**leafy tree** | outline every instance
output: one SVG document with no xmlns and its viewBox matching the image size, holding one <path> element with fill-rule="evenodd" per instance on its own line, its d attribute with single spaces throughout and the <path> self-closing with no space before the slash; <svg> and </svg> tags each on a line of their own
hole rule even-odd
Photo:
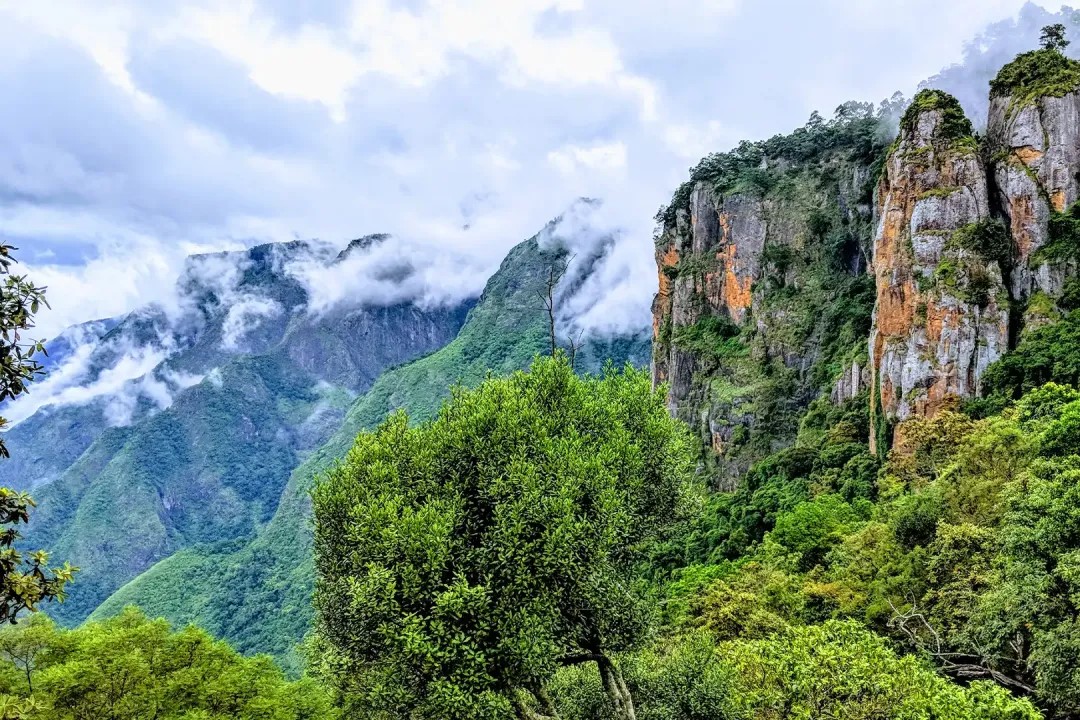
<svg viewBox="0 0 1080 720">
<path fill-rule="evenodd" d="M 267 656 L 244 658 L 227 645 L 192 627 L 173 633 L 165 620 L 149 620 L 133 607 L 106 623 L 91 623 L 74 630 L 59 630 L 49 619 L 39 616 L 0 631 L 0 716 L 30 720 L 146 720 L 332 720 L 338 716 L 331 706 L 329 696 L 309 679 L 290 682 Z"/>
<path fill-rule="evenodd" d="M 946 718 L 958 720 L 1038 720 L 1041 716 L 1028 700 L 1017 699 L 990 683 L 976 682 L 965 688 L 947 681 L 916 656 L 898 657 L 884 639 L 851 622 L 830 621 L 819 625 L 788 629 L 759 640 L 718 643 L 705 632 L 692 633 L 667 648 L 651 648 L 627 660 L 627 677 L 637 689 L 650 718 L 669 720 L 787 720 L 793 718 L 841 718 L 845 720 L 880 720 L 884 718 Z M 600 701 L 603 695 L 595 680 L 572 668 L 559 674 L 552 691 L 567 720 L 607 720 L 612 717 Z"/>
<path fill-rule="evenodd" d="M 56 632 L 51 620 L 45 615 L 33 615 L 23 621 L 23 625 L 16 631 L 0 631 L 0 659 L 9 663 L 25 678 L 27 693 L 32 696 L 34 691 L 34 674 L 41 662 L 42 656 L 46 654 L 56 638 Z"/>
<path fill-rule="evenodd" d="M 0 622 L 14 622 L 19 613 L 25 610 L 36 611 L 40 602 L 63 598 L 64 585 L 72 578 L 74 570 L 69 564 L 50 572 L 47 552 L 37 550 L 29 555 L 29 563 L 25 563 L 23 554 L 14 547 L 20 536 L 17 525 L 29 522 L 29 509 L 35 504 L 29 495 L 4 488 L 0 489 L 0 552 Z M 45 303 L 44 288 L 37 287 L 24 276 L 12 274 L 12 267 L 16 261 L 12 255 L 12 246 L 0 242 L 0 276 L 4 277 L 0 290 L 0 402 L 17 397 L 27 391 L 28 384 L 44 372 L 36 357 L 45 352 L 43 343 L 24 340 L 23 333 L 34 327 L 34 316 Z M 9 457 L 9 452 L 0 435 L 0 457 Z M 0 431 L 8 423 L 0 417 Z"/>
<path fill-rule="evenodd" d="M 404 414 L 394 415 L 373 433 L 362 433 L 344 463 L 317 484 L 314 490 L 317 628 L 322 644 L 320 663 L 349 699 L 348 709 L 362 717 L 444 718 L 557 717 L 545 687 L 559 665 L 594 664 L 613 711 L 621 718 L 635 718 L 633 697 L 611 653 L 633 647 L 645 634 L 653 611 L 638 570 L 648 544 L 674 522 L 684 499 L 691 455 L 683 428 L 667 414 L 662 391 L 653 390 L 646 372 L 608 369 L 602 377 L 578 378 L 562 356 L 535 360 L 530 370 L 502 379 L 489 378 L 475 390 L 457 389 L 434 421 L 410 428 Z"/>
<path fill-rule="evenodd" d="M 1008 718 L 1016 720 L 1036 720 L 1041 716 L 1028 701 L 1012 699 L 1007 692 L 986 683 L 976 683 L 967 689 L 951 684 L 914 656 L 897 657 L 883 640 L 852 622 L 832 622 L 801 628 L 765 640 L 730 644 L 720 649 L 727 652 L 738 673 L 737 696 L 748 717 L 764 720 L 798 717 L 839 717 L 851 719 L 947 717 L 957 719 Z"/>
<path fill-rule="evenodd" d="M 1071 43 L 1066 37 L 1066 29 L 1064 24 L 1059 23 L 1048 25 L 1042 28 L 1040 38 L 1040 44 L 1044 49 L 1062 52 Z"/>
<path fill-rule="evenodd" d="M 770 534 L 770 539 L 797 557 L 799 569 L 806 571 L 821 563 L 830 549 L 837 544 L 852 528 L 855 524 L 864 519 L 856 509 L 835 494 L 822 494 L 808 502 L 802 503 L 790 512 L 780 516 Z"/>
<path fill-rule="evenodd" d="M 26 392 L 30 382 L 45 372 L 37 357 L 46 353 L 42 341 L 30 341 L 24 338 L 24 333 L 34 327 L 34 317 L 42 306 L 47 306 L 44 294 L 45 288 L 36 286 L 23 275 L 12 274 L 12 267 L 17 262 L 11 253 L 15 248 L 0 241 L 0 276 L 4 277 L 0 288 L 0 402 L 12 399 Z M 1 435 L 0 438 L 0 457 L 9 457 L 9 452 Z M 0 431 L 7 425 L 7 421 L 0 417 Z"/>
</svg>

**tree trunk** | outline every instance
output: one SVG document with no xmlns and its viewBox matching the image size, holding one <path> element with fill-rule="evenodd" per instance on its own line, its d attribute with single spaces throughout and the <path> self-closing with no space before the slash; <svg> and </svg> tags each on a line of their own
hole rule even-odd
<svg viewBox="0 0 1080 720">
<path fill-rule="evenodd" d="M 617 717 L 621 720 L 637 720 L 631 693 L 626 685 L 621 672 L 607 656 L 602 656 L 597 661 L 604 689 L 614 705 Z"/>
<path fill-rule="evenodd" d="M 531 688 L 528 692 L 522 690 L 517 692 L 512 699 L 516 712 L 520 720 L 561 720 L 552 700 L 544 688 Z M 541 711 L 534 710 L 529 702 L 528 695 L 532 695 L 540 705 Z"/>
</svg>

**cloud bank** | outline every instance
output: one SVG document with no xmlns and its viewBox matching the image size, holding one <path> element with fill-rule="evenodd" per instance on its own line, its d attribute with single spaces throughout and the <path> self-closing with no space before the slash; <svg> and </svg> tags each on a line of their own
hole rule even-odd
<svg viewBox="0 0 1080 720">
<path fill-rule="evenodd" d="M 343 239 L 378 231 L 409 239 L 416 274 L 446 291 L 430 290 L 432 302 L 480 286 L 508 250 L 581 196 L 602 197 L 617 241 L 604 264 L 610 306 L 585 303 L 600 327 L 611 309 L 638 308 L 652 291 L 651 216 L 702 154 L 798 127 L 814 109 L 826 113 L 847 99 L 878 100 L 900 90 L 909 95 L 921 79 L 962 58 L 963 42 L 989 23 L 1016 15 L 1024 0 L 906 0 L 883 12 L 878 3 L 856 0 L 798 3 L 787 0 L 676 0 L 627 6 L 614 0 L 319 0 L 302 3 L 267 0 L 161 2 L 57 0 L 44 4 L 0 0 L 0 94 L 7 110 L 0 122 L 0 235 L 20 246 L 26 271 L 50 288 L 53 310 L 41 317 L 40 334 L 49 338 L 71 323 L 122 314 L 149 301 L 164 301 L 186 255 L 298 238 Z M 362 292 L 344 271 L 326 274 L 328 292 Z"/>
</svg>

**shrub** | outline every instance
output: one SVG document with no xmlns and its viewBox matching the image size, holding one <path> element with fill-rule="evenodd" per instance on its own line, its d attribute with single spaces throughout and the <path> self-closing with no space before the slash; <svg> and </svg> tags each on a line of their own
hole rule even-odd
<svg viewBox="0 0 1080 720">
<path fill-rule="evenodd" d="M 958 100 L 950 94 L 938 89 L 923 89 L 917 93 L 901 118 L 900 127 L 902 135 L 911 133 L 918 118 L 923 112 L 938 111 L 942 116 L 939 132 L 943 140 L 956 140 L 973 136 L 973 128 Z"/>
<path fill-rule="evenodd" d="M 1002 68 L 990 84 L 991 97 L 1011 96 L 1014 107 L 1020 107 L 1033 103 L 1037 98 L 1046 96 L 1061 97 L 1080 88 L 1080 62 L 1069 58 L 1057 50 L 1048 48 L 1023 53 Z"/>
</svg>

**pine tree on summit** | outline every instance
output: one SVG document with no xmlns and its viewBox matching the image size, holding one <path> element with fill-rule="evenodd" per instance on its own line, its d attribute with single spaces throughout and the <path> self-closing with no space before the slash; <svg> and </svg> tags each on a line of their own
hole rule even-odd
<svg viewBox="0 0 1080 720">
<path fill-rule="evenodd" d="M 0 575 L 0 622 L 14 622 L 23 610 L 36 611 L 40 602 L 63 599 L 65 586 L 76 570 L 66 563 L 61 568 L 49 569 L 47 552 L 38 550 L 30 553 L 28 561 L 14 546 L 20 535 L 18 525 L 28 523 L 30 509 L 35 503 L 28 494 L 0 487 Z M 28 391 L 28 384 L 45 372 L 37 357 L 45 354 L 44 343 L 24 340 L 23 334 L 34 327 L 34 317 L 46 302 L 43 288 L 36 286 L 24 276 L 13 274 L 12 267 L 17 262 L 12 255 L 13 246 L 0 243 L 0 317 L 0 402 L 15 398 Z M 11 456 L 0 435 L 0 458 Z M 7 425 L 7 421 L 0 417 L 0 431 Z"/>
</svg>

